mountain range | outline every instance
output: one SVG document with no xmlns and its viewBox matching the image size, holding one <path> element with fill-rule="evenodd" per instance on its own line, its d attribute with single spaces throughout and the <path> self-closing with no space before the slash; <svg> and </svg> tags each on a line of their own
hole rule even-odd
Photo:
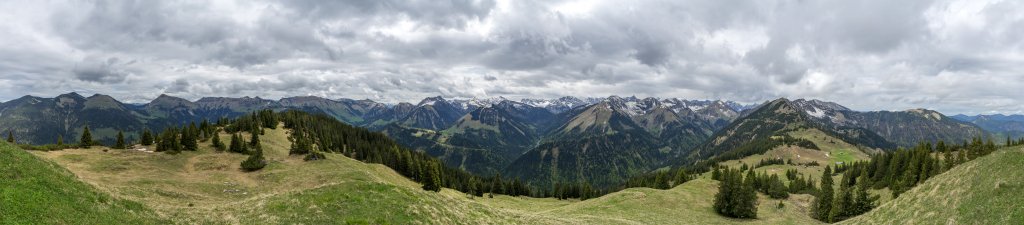
<svg viewBox="0 0 1024 225">
<path fill-rule="evenodd" d="M 599 187 L 609 187 L 620 183 L 629 177 L 668 166 L 686 165 L 727 156 L 753 154 L 772 144 L 799 144 L 799 140 L 786 137 L 787 132 L 800 129 L 818 129 L 833 137 L 866 149 L 887 150 L 913 145 L 920 141 L 962 141 L 989 134 L 978 125 L 947 117 L 940 113 L 923 109 L 865 112 L 852 110 L 836 103 L 814 100 L 779 99 L 751 105 L 719 100 L 692 100 L 609 96 L 604 98 L 580 98 L 568 96 L 555 99 L 525 99 L 515 101 L 503 98 L 465 99 L 426 98 L 417 103 L 386 104 L 369 100 L 335 99 L 307 96 L 274 100 L 247 97 L 235 98 L 207 97 L 194 101 L 163 95 L 146 104 L 124 104 L 109 96 L 97 94 L 89 97 L 69 93 L 52 98 L 27 96 L 0 104 L 0 131 L 13 133 L 19 143 L 40 144 L 55 143 L 60 136 L 67 143 L 75 142 L 84 126 L 89 126 L 95 139 L 110 144 L 118 130 L 124 130 L 129 140 L 135 140 L 143 129 L 159 131 L 169 126 L 242 115 L 260 109 L 288 110 L 292 109 L 325 114 L 346 123 L 382 132 L 399 143 L 439 158 L 449 165 L 478 174 L 518 178 L 537 186 L 568 182 L 587 182 Z"/>
<path fill-rule="evenodd" d="M 952 118 L 977 125 L 988 131 L 996 134 L 1014 139 L 1024 137 L 1024 115 L 1005 115 L 1001 114 L 987 115 L 981 115 L 969 116 L 960 114 L 950 117 Z"/>
</svg>

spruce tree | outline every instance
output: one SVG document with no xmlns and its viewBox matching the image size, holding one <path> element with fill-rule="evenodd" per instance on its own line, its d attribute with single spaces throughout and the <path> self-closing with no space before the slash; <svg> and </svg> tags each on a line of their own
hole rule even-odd
<svg viewBox="0 0 1024 225">
<path fill-rule="evenodd" d="M 224 144 L 219 137 L 218 131 L 217 133 L 216 130 L 210 134 L 212 136 L 211 141 L 211 145 L 215 150 L 219 151 L 223 151 L 225 150 L 225 146 Z"/>
<path fill-rule="evenodd" d="M 88 126 L 85 126 L 79 143 L 81 148 L 90 148 L 93 144 L 92 137 Z"/>
<path fill-rule="evenodd" d="M 14 132 L 10 131 L 9 130 L 7 138 L 7 142 L 12 143 L 16 142 L 15 141 L 14 136 L 13 138 L 13 133 Z"/>
<path fill-rule="evenodd" d="M 852 191 L 849 182 L 845 182 L 846 179 L 844 177 L 844 181 L 840 183 L 840 190 L 837 194 L 833 202 L 833 204 L 829 214 L 827 222 L 836 222 L 846 218 L 848 208 L 852 203 Z M 845 173 L 844 176 L 845 177 L 852 173 Z"/>
<path fill-rule="evenodd" d="M 869 180 L 866 170 L 860 174 L 862 175 L 857 179 L 857 187 L 855 197 L 853 211 L 853 215 L 859 215 L 867 212 L 871 210 L 874 206 L 874 204 L 868 190 L 870 188 L 868 184 Z"/>
<path fill-rule="evenodd" d="M 259 136 L 260 128 L 259 128 L 255 126 L 252 129 L 251 134 L 251 138 L 249 143 L 249 147 L 255 147 L 260 141 Z"/>
<path fill-rule="evenodd" d="M 688 180 L 688 176 L 686 173 L 685 169 L 679 168 L 674 179 L 673 180 L 673 186 L 677 186 L 680 185 Z"/>
<path fill-rule="evenodd" d="M 822 176 L 819 191 L 813 205 L 814 209 L 812 212 L 816 218 L 822 221 L 829 222 L 828 218 L 831 211 L 833 199 L 833 181 L 831 175 L 831 168 L 827 165 Z"/>
<path fill-rule="evenodd" d="M 737 196 L 739 200 L 735 210 L 737 218 L 747 218 L 752 219 L 757 217 L 757 196 L 754 184 L 756 181 L 757 177 L 751 168 L 740 188 Z"/>
<path fill-rule="evenodd" d="M 768 190 L 767 194 L 772 198 L 779 199 L 784 199 L 789 197 L 785 184 L 781 180 L 779 176 L 775 174 L 772 174 L 769 179 L 768 186 Z"/>
<path fill-rule="evenodd" d="M 63 141 L 63 137 L 60 135 L 58 135 L 57 140 L 57 144 L 58 146 L 62 146 L 64 145 Z"/>
<path fill-rule="evenodd" d="M 149 146 L 152 145 L 154 141 L 153 139 L 153 135 L 149 129 L 147 128 L 145 129 L 144 129 L 141 135 L 140 145 L 141 144 L 145 146 Z"/>
<path fill-rule="evenodd" d="M 125 149 L 127 148 L 124 137 L 123 132 L 119 130 L 116 137 L 116 140 L 114 148 L 117 149 Z"/>
<path fill-rule="evenodd" d="M 715 170 L 719 172 L 719 184 L 718 193 L 715 195 L 713 208 L 718 214 L 732 217 L 734 208 L 732 198 L 733 200 L 735 191 L 733 189 L 738 188 L 735 182 L 734 174 L 730 169 L 726 169 L 723 174 L 716 166 Z"/>
<path fill-rule="evenodd" d="M 254 149 L 253 153 L 244 161 L 240 165 L 241 169 L 248 172 L 259 170 L 266 166 L 266 162 L 262 154 L 263 153 L 261 144 L 257 142 L 257 144 L 253 147 Z"/>
<path fill-rule="evenodd" d="M 246 146 L 247 145 L 242 142 L 239 134 L 237 133 L 230 135 L 232 136 L 230 142 L 229 151 L 235 153 L 243 153 L 243 154 L 247 153 L 246 150 Z"/>
<path fill-rule="evenodd" d="M 435 163 L 428 163 L 426 170 L 426 176 L 423 182 L 422 189 L 429 191 L 439 192 L 441 188 L 441 181 L 439 172 L 438 167 Z"/>
</svg>

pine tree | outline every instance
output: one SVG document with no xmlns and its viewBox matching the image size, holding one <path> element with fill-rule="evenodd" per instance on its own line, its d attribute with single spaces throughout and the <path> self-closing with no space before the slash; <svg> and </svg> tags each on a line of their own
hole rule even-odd
<svg viewBox="0 0 1024 225">
<path fill-rule="evenodd" d="M 198 129 L 195 125 L 195 123 L 192 123 L 188 126 L 182 126 L 182 132 L 180 136 L 180 142 L 182 146 L 182 150 L 191 151 L 197 151 L 198 149 L 197 137 Z"/>
<path fill-rule="evenodd" d="M 312 146 L 311 142 L 308 138 L 300 128 L 297 128 L 292 131 L 290 138 L 292 142 L 291 148 L 289 152 L 290 155 L 298 155 L 307 154 L 311 152 Z"/>
<path fill-rule="evenodd" d="M 225 146 L 223 142 L 221 140 L 218 133 L 215 131 L 210 134 L 212 136 L 211 141 L 211 145 L 215 150 L 219 151 L 223 151 L 225 150 Z"/>
<path fill-rule="evenodd" d="M 149 129 L 147 128 L 148 129 L 144 129 L 141 135 L 140 145 L 141 144 L 145 146 L 149 146 L 152 145 L 154 141 L 153 139 L 153 135 Z"/>
<path fill-rule="evenodd" d="M 85 126 L 79 143 L 81 148 L 90 148 L 93 144 L 92 137 L 88 126 Z"/>
<path fill-rule="evenodd" d="M 685 182 L 689 179 L 687 174 L 686 173 L 685 169 L 679 168 L 674 179 L 673 180 L 673 186 L 677 186 Z"/>
<path fill-rule="evenodd" d="M 13 134 L 13 132 L 11 131 L 8 132 L 7 142 L 12 143 L 16 142 L 15 141 Z"/>
<path fill-rule="evenodd" d="M 721 171 L 718 166 L 712 166 L 714 167 L 712 171 L 712 178 L 713 180 L 717 180 L 721 181 L 723 180 L 722 176 Z"/>
<path fill-rule="evenodd" d="M 236 134 L 232 134 L 232 137 L 230 142 L 229 151 L 235 153 L 241 153 L 245 154 L 247 153 L 246 146 L 241 140 L 240 134 L 234 133 Z"/>
<path fill-rule="evenodd" d="M 813 205 L 815 210 L 813 211 L 815 218 L 823 221 L 828 222 L 828 217 L 831 211 L 833 198 L 833 191 L 834 191 L 832 187 L 833 183 L 831 175 L 831 168 L 827 165 L 822 176 L 819 191 Z"/>
<path fill-rule="evenodd" d="M 852 203 L 852 194 L 851 187 L 849 182 L 840 182 L 840 190 L 833 202 L 828 218 L 827 222 L 836 222 L 841 220 L 845 218 L 848 212 L 848 208 Z M 844 177 L 847 177 L 851 173 L 845 173 Z M 845 178 L 842 180 L 846 180 Z"/>
<path fill-rule="evenodd" d="M 854 200 L 853 215 L 859 215 L 867 212 L 871 210 L 874 206 L 873 200 L 868 191 L 869 187 L 868 183 L 869 179 L 867 175 L 866 169 L 857 180 L 856 199 Z"/>
<path fill-rule="evenodd" d="M 127 148 L 124 137 L 123 132 L 119 130 L 117 134 L 114 149 L 125 149 Z"/>
<path fill-rule="evenodd" d="M 788 194 L 787 189 L 785 185 L 781 180 L 779 176 L 775 174 L 772 174 L 769 179 L 768 184 L 768 189 L 767 194 L 772 198 L 779 199 L 783 199 L 788 198 Z"/>
<path fill-rule="evenodd" d="M 261 129 L 255 126 L 252 129 L 251 134 L 251 138 L 249 143 L 249 147 L 254 147 L 260 142 L 259 135 L 259 130 Z"/>
<path fill-rule="evenodd" d="M 240 165 L 241 169 L 248 172 L 260 170 L 266 166 L 266 162 L 264 158 L 261 144 L 257 142 L 257 144 L 253 147 L 254 149 L 253 153 L 244 161 Z"/>
<path fill-rule="evenodd" d="M 723 174 L 716 166 L 715 171 L 719 171 L 719 185 L 718 192 L 715 196 L 713 208 L 718 214 L 732 217 L 734 205 L 733 202 L 735 191 L 734 191 L 738 186 L 735 176 L 731 169 L 726 169 Z"/>
<path fill-rule="evenodd" d="M 441 188 L 441 180 L 438 168 L 436 164 L 432 163 L 427 165 L 425 177 L 422 188 L 425 190 L 430 191 L 439 192 Z"/>
<path fill-rule="evenodd" d="M 736 218 L 748 218 L 752 219 L 757 217 L 757 196 L 754 184 L 757 178 L 752 169 L 748 170 L 748 174 L 745 179 L 740 189 L 738 196 L 739 201 L 736 210 Z"/>
</svg>

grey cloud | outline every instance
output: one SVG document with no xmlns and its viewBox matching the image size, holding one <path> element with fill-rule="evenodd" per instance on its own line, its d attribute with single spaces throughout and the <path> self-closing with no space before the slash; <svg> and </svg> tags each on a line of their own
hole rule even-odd
<svg viewBox="0 0 1024 225">
<path fill-rule="evenodd" d="M 413 20 L 426 22 L 431 25 L 442 27 L 463 27 L 468 20 L 479 19 L 487 16 L 496 3 L 492 0 L 458 0 L 434 1 L 386 0 L 354 0 L 332 1 L 301 0 L 299 1 L 280 1 L 282 5 L 293 9 L 308 19 L 319 20 L 327 19 L 368 18 L 381 15 L 394 16 L 406 16 Z"/>
<path fill-rule="evenodd" d="M 82 61 L 82 63 L 72 71 L 78 80 L 102 83 L 117 83 L 125 81 L 130 72 L 122 68 L 123 67 L 134 63 L 134 61 L 122 62 L 116 57 L 112 57 L 104 59 L 98 59 L 93 57 Z"/>
<path fill-rule="evenodd" d="M 504 96 L 536 97 L 630 95 L 694 98 L 722 98 L 754 103 L 777 97 L 818 98 L 839 102 L 858 109 L 897 109 L 925 107 L 964 113 L 995 110 L 1019 113 L 1024 94 L 1016 90 L 1023 85 L 1024 19 L 1019 16 L 1024 4 L 1018 1 L 989 2 L 968 0 L 856 1 L 737 0 L 569 1 L 462 0 L 440 1 L 393 0 L 297 1 L 260 0 L 252 1 L 60 1 L 0 1 L 0 8 L 27 9 L 10 11 L 12 20 L 0 22 L 0 28 L 9 32 L 0 39 L 0 80 L 6 81 L 0 99 L 12 99 L 25 94 L 54 95 L 69 91 L 93 91 L 136 100 L 166 92 L 189 98 L 208 96 L 261 96 L 270 98 L 312 94 L 323 96 L 416 102 L 419 98 L 438 95 L 467 97 Z"/>
</svg>

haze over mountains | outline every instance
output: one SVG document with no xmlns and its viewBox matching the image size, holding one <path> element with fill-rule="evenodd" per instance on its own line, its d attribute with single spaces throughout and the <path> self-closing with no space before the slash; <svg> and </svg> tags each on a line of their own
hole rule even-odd
<svg viewBox="0 0 1024 225">
<path fill-rule="evenodd" d="M 129 140 L 135 140 L 143 128 L 159 132 L 169 126 L 242 115 L 260 109 L 288 110 L 293 109 L 326 114 L 343 122 L 383 132 L 404 145 L 442 159 L 448 165 L 479 174 L 521 178 L 535 185 L 548 185 L 559 182 L 589 182 L 600 187 L 614 186 L 631 176 L 663 167 L 696 162 L 725 154 L 750 154 L 734 152 L 752 143 L 799 128 L 813 128 L 866 149 L 886 150 L 913 145 L 920 141 L 945 141 L 957 143 L 989 134 L 977 125 L 950 118 L 938 112 L 921 109 L 898 111 L 859 112 L 831 102 L 799 99 L 795 100 L 779 99 L 761 104 L 747 105 L 721 100 L 695 100 L 624 97 L 589 98 L 525 99 L 518 101 L 501 98 L 451 100 L 432 96 L 417 103 L 384 104 L 368 100 L 332 99 L 305 96 L 279 99 L 205 97 L 194 102 L 164 94 L 144 105 L 124 104 L 109 96 L 97 94 L 89 97 L 70 92 L 53 98 L 27 96 L 0 104 L 0 127 L 8 128 L 21 143 L 43 144 L 54 143 L 60 137 L 70 144 L 88 124 L 97 140 L 110 143 L 118 130 L 126 131 Z"/>
</svg>

